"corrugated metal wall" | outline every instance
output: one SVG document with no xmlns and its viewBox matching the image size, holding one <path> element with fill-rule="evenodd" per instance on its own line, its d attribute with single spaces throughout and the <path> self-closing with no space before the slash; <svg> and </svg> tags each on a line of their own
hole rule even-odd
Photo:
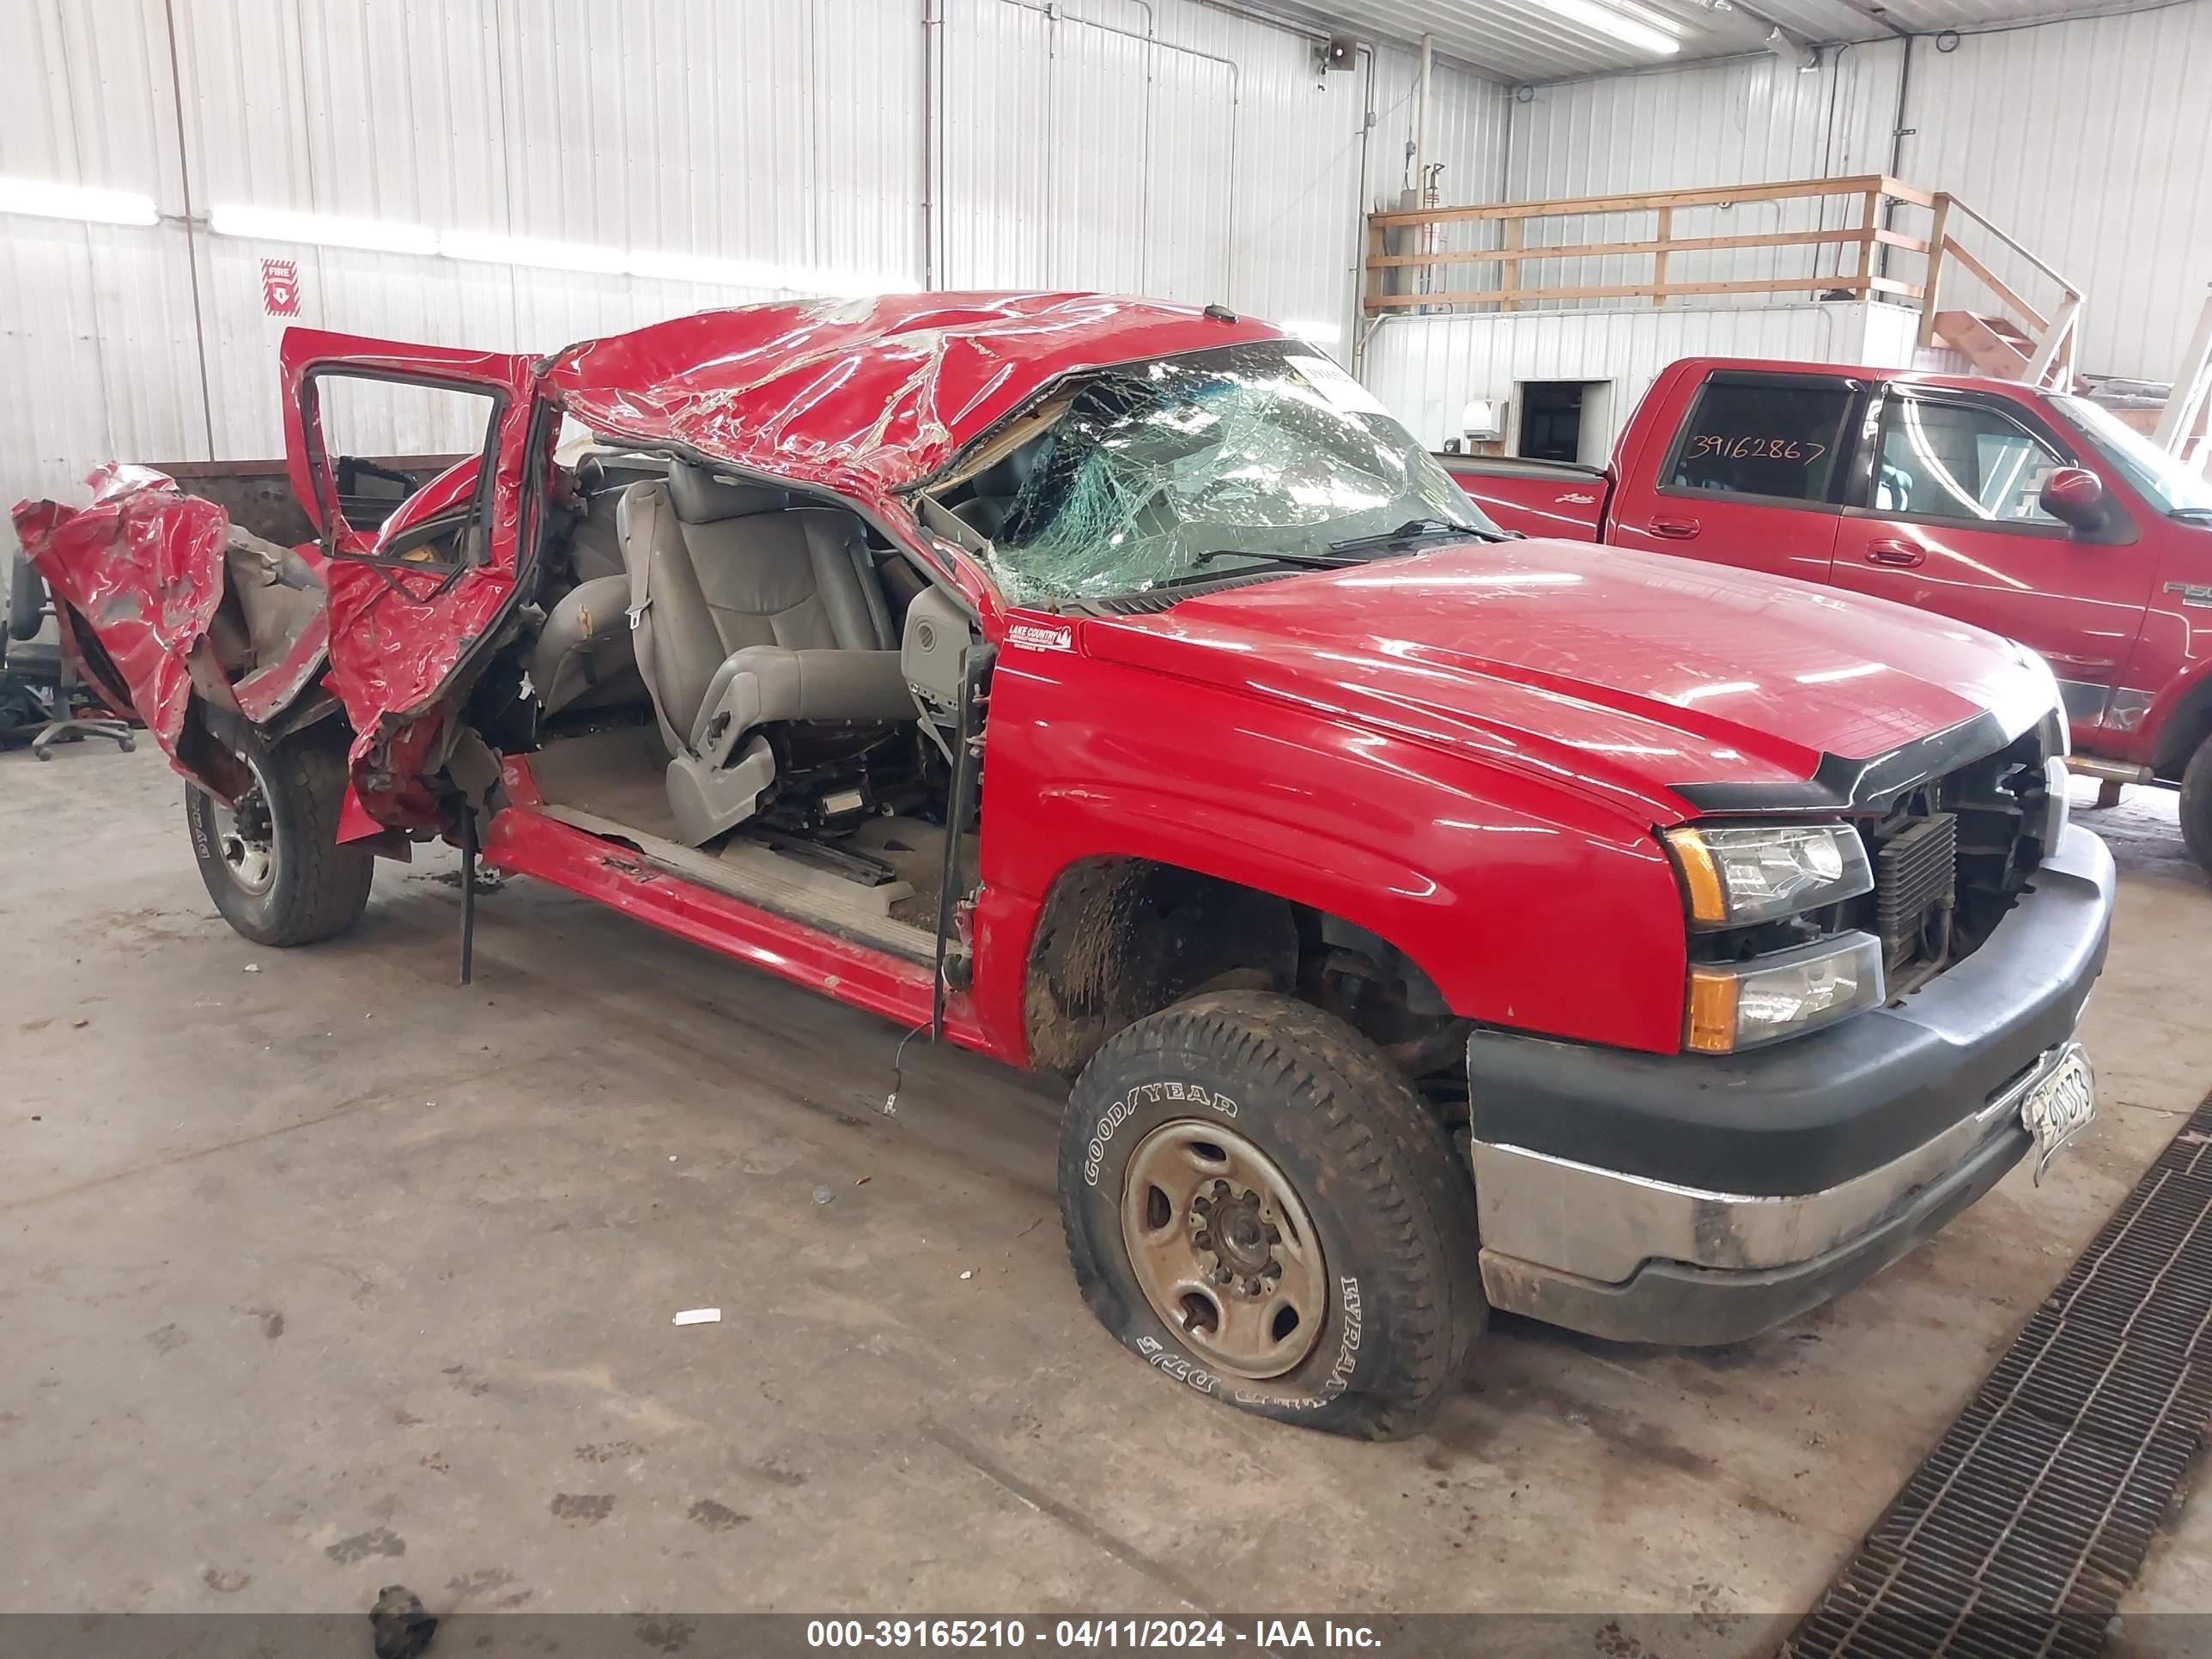
<svg viewBox="0 0 2212 1659">
<path fill-rule="evenodd" d="M 2212 276 L 2212 4 L 2193 1 L 2154 11 L 1964 37 L 1949 54 L 1916 43 L 1906 108 L 1904 173 L 1972 204 L 2086 292 L 2085 329 L 2077 365 L 2087 371 L 2165 380 L 2175 375 Z M 1990 261 L 2033 304 L 2046 301 L 2053 289 L 2026 276 L 2015 261 Z"/>
<path fill-rule="evenodd" d="M 1711 355 L 1908 366 L 1915 338 L 1910 314 L 1891 307 L 1831 301 L 1827 303 L 1633 312 L 1566 309 L 1395 318 L 1376 330 L 1368 343 L 1363 377 L 1377 396 L 1432 448 L 1459 434 L 1462 412 L 1470 399 L 1506 400 L 1517 413 L 1522 384 L 1531 381 L 1578 381 L 1606 384 L 1601 441 L 1592 453 L 1607 453 L 1638 399 L 1664 366 L 1685 356 Z"/>
<path fill-rule="evenodd" d="M 151 230 L 0 217 L 0 371 L 19 392 L 0 415 L 0 490 L 66 493 L 100 459 L 255 459 L 281 451 L 274 345 L 286 323 L 264 306 L 262 261 L 297 263 L 302 324 L 423 341 L 533 350 L 774 290 L 678 278 L 705 259 L 871 284 L 1131 288 L 1340 329 L 1349 356 L 1366 201 L 1395 187 L 1417 67 L 1407 53 L 1364 54 L 1354 73 L 1319 73 L 1310 33 L 1176 0 L 781 0 L 776 5 L 703 0 L 2 0 L 13 49 L 0 72 L 0 174 L 150 192 L 167 218 Z M 185 222 L 215 204 L 284 210 L 653 254 L 671 276 L 615 275 L 220 237 Z M 1458 198 L 1493 196 L 1502 178 L 1504 89 L 1441 66 L 1432 139 Z M 400 453 L 453 446 L 459 434 L 395 399 L 356 441 Z"/>
</svg>

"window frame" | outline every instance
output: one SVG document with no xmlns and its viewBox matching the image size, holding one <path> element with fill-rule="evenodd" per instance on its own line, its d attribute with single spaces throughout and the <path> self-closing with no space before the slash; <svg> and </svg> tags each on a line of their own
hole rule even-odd
<svg viewBox="0 0 2212 1659">
<path fill-rule="evenodd" d="M 506 389 L 483 381 L 428 374 L 412 374 L 357 368 L 340 360 L 310 366 L 302 375 L 299 394 L 303 448 L 325 520 L 319 540 L 324 557 L 402 570 L 435 573 L 447 578 L 489 563 L 489 530 L 504 422 L 511 399 Z M 458 392 L 486 402 L 489 410 L 483 442 L 477 453 L 478 471 L 468 508 L 460 517 L 463 530 L 471 519 L 486 526 L 486 535 L 477 538 L 475 556 L 457 560 L 415 559 L 374 546 L 383 531 L 366 532 L 345 519 L 338 503 L 335 458 L 330 453 L 322 424 L 321 382 L 325 380 L 349 380 L 434 388 Z M 341 545 L 337 527 L 369 544 L 358 550 Z M 394 506 L 395 514 L 414 497 L 410 495 Z M 402 533 L 403 538 L 427 526 L 416 525 Z M 463 547 L 469 538 L 457 534 L 454 545 Z"/>
<path fill-rule="evenodd" d="M 1863 432 L 1869 386 L 1863 379 L 1846 374 L 1719 369 L 1711 372 L 1698 383 L 1662 459 L 1654 494 L 1674 500 L 1723 501 L 1832 515 L 1842 511 L 1850 475 L 1853 469 L 1852 434 Z M 1700 489 L 1673 483 L 1705 398 L 1717 386 L 1756 389 L 1793 388 L 1846 393 L 1833 444 L 1836 459 L 1821 496 L 1784 495 L 1726 489 Z"/>
<path fill-rule="evenodd" d="M 2057 455 L 2060 467 L 2083 467 L 2078 447 L 2029 405 L 1967 388 L 1892 384 L 1882 388 L 1867 403 L 1863 433 L 1844 510 L 1845 517 L 1897 523 L 1922 524 L 2039 539 L 2107 544 L 2130 544 L 2139 538 L 2132 519 L 2114 500 L 2108 483 L 2106 492 L 2110 512 L 2106 529 L 2092 535 L 2078 532 L 2061 520 L 1990 520 L 1968 515 L 1884 508 L 1875 504 L 1875 477 L 1882 448 L 1882 425 L 1893 402 L 1959 406 L 1995 416 Z"/>
</svg>

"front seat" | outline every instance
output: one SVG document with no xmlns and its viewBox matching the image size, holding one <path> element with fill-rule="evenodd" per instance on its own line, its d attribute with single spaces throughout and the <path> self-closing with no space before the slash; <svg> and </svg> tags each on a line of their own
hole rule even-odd
<svg viewBox="0 0 2212 1659">
<path fill-rule="evenodd" d="M 834 508 L 790 506 L 786 492 L 718 480 L 704 469 L 678 461 L 665 480 L 634 484 L 621 498 L 617 529 L 629 577 L 635 653 L 672 757 L 665 778 L 680 840 L 698 846 L 750 817 L 776 773 L 774 755 L 761 728 L 781 721 L 887 722 L 915 717 L 890 617 L 858 518 Z"/>
<path fill-rule="evenodd" d="M 619 485 L 610 488 L 597 457 L 586 456 L 576 469 L 587 510 L 571 534 L 566 555 L 576 584 L 550 606 L 530 659 L 530 677 L 545 715 L 569 708 L 589 708 L 633 702 L 645 693 L 635 665 L 629 622 L 629 580 L 618 543 Z"/>
</svg>

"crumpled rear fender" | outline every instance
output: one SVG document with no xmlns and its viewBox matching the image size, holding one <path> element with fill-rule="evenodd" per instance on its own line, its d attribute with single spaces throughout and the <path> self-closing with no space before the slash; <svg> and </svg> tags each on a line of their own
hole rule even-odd
<svg viewBox="0 0 2212 1659">
<path fill-rule="evenodd" d="M 327 655 L 328 617 L 320 606 L 279 660 L 260 665 L 233 683 L 219 665 L 208 636 L 225 599 L 231 528 L 228 514 L 212 501 L 184 494 L 168 477 L 149 468 L 110 463 L 88 476 L 93 501 L 80 509 L 50 501 L 19 501 L 12 514 L 19 540 L 58 601 L 63 647 L 104 700 L 143 720 L 178 771 L 228 799 L 243 781 L 228 751 L 191 718 L 195 692 L 208 708 L 234 717 L 240 728 L 276 725 L 317 680 Z M 313 549 L 298 556 L 314 571 Z M 94 652 L 81 635 L 88 630 L 98 644 Z"/>
</svg>

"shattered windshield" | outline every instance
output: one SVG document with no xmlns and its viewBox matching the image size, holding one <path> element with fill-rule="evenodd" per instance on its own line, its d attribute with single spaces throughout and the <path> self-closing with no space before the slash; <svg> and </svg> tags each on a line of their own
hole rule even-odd
<svg viewBox="0 0 2212 1659">
<path fill-rule="evenodd" d="M 1015 604 L 1047 605 L 1128 594 L 1180 580 L 1389 556 L 1435 538 L 1501 534 L 1398 422 L 1339 366 L 1298 343 L 1267 341 L 1121 365 L 1061 385 L 1005 425 L 938 498 L 993 544 L 988 562 L 1007 598 Z"/>
</svg>

